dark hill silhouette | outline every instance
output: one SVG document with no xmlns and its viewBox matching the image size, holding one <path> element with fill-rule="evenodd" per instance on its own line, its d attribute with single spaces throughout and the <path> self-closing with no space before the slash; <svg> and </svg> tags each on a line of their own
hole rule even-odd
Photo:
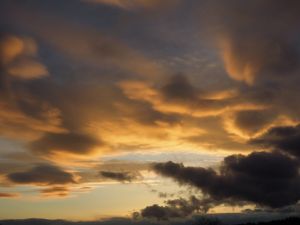
<svg viewBox="0 0 300 225">
<path fill-rule="evenodd" d="M 280 220 L 265 222 L 253 223 L 239 224 L 242 225 L 300 225 L 300 218 L 298 217 L 293 217 L 295 218 L 289 218 Z"/>
<path fill-rule="evenodd" d="M 144 220 L 140 221 L 133 221 L 129 219 L 119 218 L 109 219 L 111 220 L 97 221 L 87 221 L 77 222 L 62 220 L 58 220 L 36 219 L 14 220 L 1 220 L 0 225 L 162 225 L 162 223 L 155 221 Z M 232 225 L 229 223 L 222 223 L 221 219 L 198 218 L 194 220 L 178 221 L 171 221 L 168 223 L 163 223 L 163 224 L 174 225 Z M 300 225 L 300 217 L 292 217 L 284 219 L 276 220 L 266 222 L 248 223 L 237 224 L 239 225 Z"/>
</svg>

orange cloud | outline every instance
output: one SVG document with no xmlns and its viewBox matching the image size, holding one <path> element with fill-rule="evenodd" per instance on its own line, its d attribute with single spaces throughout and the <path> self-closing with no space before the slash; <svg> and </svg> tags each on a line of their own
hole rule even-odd
<svg viewBox="0 0 300 225">
<path fill-rule="evenodd" d="M 53 186 L 55 187 L 51 187 L 45 188 L 41 190 L 40 191 L 40 192 L 43 198 L 44 197 L 50 198 L 55 197 L 65 197 L 69 195 L 69 191 L 70 191 L 68 187 L 60 186 Z"/>
<path fill-rule="evenodd" d="M 225 68 L 230 77 L 236 80 L 241 81 L 242 81 L 251 85 L 254 81 L 257 74 L 261 68 L 260 62 L 260 58 L 253 59 L 255 60 L 245 58 L 239 53 L 240 49 L 237 49 L 235 45 L 234 40 L 232 40 L 228 38 L 223 38 L 219 43 L 221 47 L 221 55 L 222 57 L 224 62 Z M 240 50 L 242 51 L 246 51 L 249 49 L 243 49 L 245 50 Z M 252 47 L 255 48 L 255 46 Z"/>
<path fill-rule="evenodd" d="M 37 58 L 37 53 L 38 49 L 36 44 L 34 40 L 30 38 L 26 37 L 19 37 L 12 35 L 5 35 L 0 42 L 1 62 L 5 68 L 5 71 L 10 75 L 17 78 L 22 79 L 35 79 L 49 75 L 46 66 L 39 62 Z"/>
<path fill-rule="evenodd" d="M 222 91 L 218 93 L 214 92 L 210 94 L 210 93 L 202 94 L 204 93 L 195 93 L 195 95 L 184 99 L 170 99 L 166 98 L 162 92 L 156 89 L 150 84 L 145 82 L 135 81 L 125 81 L 119 83 L 120 87 L 124 91 L 125 95 L 131 99 L 145 101 L 151 103 L 155 109 L 161 112 L 168 113 L 173 113 L 192 116 L 195 117 L 202 117 L 217 116 L 229 111 L 243 110 L 262 109 L 266 108 L 267 106 L 252 103 L 248 103 L 242 102 L 232 98 L 238 94 L 231 91 Z"/>
<path fill-rule="evenodd" d="M 235 137 L 246 140 L 260 136 L 269 130 L 270 128 L 278 126 L 285 126 L 294 125 L 298 122 L 292 119 L 287 116 L 282 115 L 278 115 L 278 113 L 271 110 L 242 110 L 235 112 L 226 114 L 224 117 L 224 126 L 228 133 L 235 135 Z"/>
<path fill-rule="evenodd" d="M 19 197 L 19 194 L 17 193 L 6 193 L 0 192 L 0 199 L 3 198 L 14 198 Z"/>
<path fill-rule="evenodd" d="M 24 59 L 26 60 L 20 60 L 16 62 L 9 66 L 9 67 L 7 70 L 9 74 L 15 77 L 23 79 L 34 79 L 39 78 L 45 76 L 49 75 L 48 74 L 47 68 L 42 64 L 37 61 L 29 59 Z"/>
</svg>

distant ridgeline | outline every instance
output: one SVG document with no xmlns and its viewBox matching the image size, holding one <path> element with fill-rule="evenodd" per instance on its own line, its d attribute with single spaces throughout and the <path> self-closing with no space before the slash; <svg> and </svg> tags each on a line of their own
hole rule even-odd
<svg viewBox="0 0 300 225">
<path fill-rule="evenodd" d="M 194 220 L 178 221 L 164 221 L 164 223 L 159 223 L 161 222 L 151 220 L 133 221 L 129 219 L 121 218 L 117 218 L 104 221 L 99 221 L 79 222 L 75 222 L 63 220 L 58 220 L 36 219 L 14 220 L 4 220 L 0 221 L 0 225 L 160 225 L 164 224 L 173 225 L 230 225 L 230 223 L 223 223 L 218 219 L 212 219 L 202 218 Z M 300 217 L 291 217 L 285 219 L 269 221 L 270 222 L 261 222 L 249 223 L 237 224 L 240 225 L 300 225 Z"/>
<path fill-rule="evenodd" d="M 278 220 L 267 222 L 252 223 L 240 224 L 241 225 L 300 225 L 300 217 L 292 217 L 294 218 L 290 218 L 279 220 Z"/>
</svg>

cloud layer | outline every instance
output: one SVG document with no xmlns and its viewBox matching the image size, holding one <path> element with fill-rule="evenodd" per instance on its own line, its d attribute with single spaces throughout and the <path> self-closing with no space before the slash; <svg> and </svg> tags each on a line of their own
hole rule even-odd
<svg viewBox="0 0 300 225">
<path fill-rule="evenodd" d="M 153 204 L 143 209 L 138 215 L 147 218 L 187 217 L 195 213 L 204 212 L 218 205 L 250 204 L 263 207 L 279 208 L 296 204 L 299 199 L 299 150 L 300 144 L 299 63 L 300 59 L 299 38 L 299 3 L 291 0 L 280 1 L 262 0 L 242 1 L 231 0 L 225 1 L 183 0 L 59 0 L 31 1 L 2 0 L 0 6 L 0 38 L 0 174 L 1 198 L 17 197 L 19 193 L 9 192 L 4 188 L 11 187 L 23 191 L 29 187 L 41 197 L 64 197 L 72 193 L 78 197 L 83 192 L 93 192 L 96 187 L 106 184 L 140 183 L 145 184 L 154 183 L 161 187 L 165 177 L 171 177 L 180 184 L 194 187 L 200 196 L 188 198 L 179 194 L 172 199 L 166 199 L 165 205 Z M 139 155 L 166 152 L 196 152 L 225 157 L 217 166 L 207 168 L 203 166 L 209 159 L 189 165 L 183 157 L 179 157 L 183 164 L 171 162 L 155 164 L 151 171 L 151 161 Z M 106 160 L 106 156 L 114 159 L 119 157 L 123 160 Z"/>
</svg>

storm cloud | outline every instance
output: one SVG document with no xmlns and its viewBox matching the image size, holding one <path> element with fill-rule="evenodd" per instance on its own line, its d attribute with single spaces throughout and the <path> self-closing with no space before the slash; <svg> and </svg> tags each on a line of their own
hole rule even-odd
<svg viewBox="0 0 300 225">
<path fill-rule="evenodd" d="M 247 156 L 237 155 L 229 156 L 225 158 L 219 171 L 210 168 L 194 167 L 185 167 L 184 165 L 171 162 L 154 164 L 154 170 L 163 176 L 172 178 L 180 184 L 185 185 L 189 185 L 197 188 L 214 200 L 220 200 L 227 201 L 231 199 L 235 201 L 247 201 L 259 205 L 267 206 L 275 208 L 297 203 L 300 197 L 299 186 L 300 188 L 300 179 L 298 171 L 298 162 L 295 160 L 283 154 L 276 152 L 253 152 Z"/>
<path fill-rule="evenodd" d="M 288 153 L 299 158 L 300 156 L 300 125 L 296 125 L 294 126 L 288 126 L 274 127 L 270 129 L 265 133 L 261 136 L 251 140 L 250 142 L 253 144 L 260 146 L 264 148 L 269 148 L 277 150 Z"/>
</svg>

